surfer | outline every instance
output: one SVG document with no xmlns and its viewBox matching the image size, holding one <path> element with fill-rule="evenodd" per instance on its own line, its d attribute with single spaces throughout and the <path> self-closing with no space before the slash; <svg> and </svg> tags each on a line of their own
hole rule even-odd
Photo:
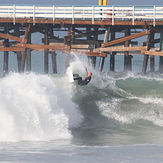
<svg viewBox="0 0 163 163">
<path fill-rule="evenodd" d="M 86 67 L 85 66 L 86 73 L 87 71 L 87 75 L 83 80 L 82 77 L 79 76 L 79 74 L 73 74 L 74 80 L 78 80 L 78 85 L 83 86 L 83 85 L 87 85 L 91 80 L 92 72 L 88 72 Z"/>
</svg>

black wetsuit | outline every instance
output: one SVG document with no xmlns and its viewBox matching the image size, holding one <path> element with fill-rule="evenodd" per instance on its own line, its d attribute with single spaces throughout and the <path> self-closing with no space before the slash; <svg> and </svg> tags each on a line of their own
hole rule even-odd
<svg viewBox="0 0 163 163">
<path fill-rule="evenodd" d="M 87 85 L 91 80 L 91 77 L 85 77 L 84 81 L 83 79 L 82 81 L 82 77 L 78 76 L 79 77 L 74 77 L 74 80 L 78 80 L 78 85 L 83 86 L 83 85 Z M 75 73 L 74 76 L 77 76 Z"/>
</svg>

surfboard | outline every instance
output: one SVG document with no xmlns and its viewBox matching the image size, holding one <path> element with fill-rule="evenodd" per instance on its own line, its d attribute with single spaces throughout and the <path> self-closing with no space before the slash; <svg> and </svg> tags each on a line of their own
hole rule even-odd
<svg viewBox="0 0 163 163">
<path fill-rule="evenodd" d="M 66 71 L 67 77 L 68 75 L 69 82 L 74 82 L 73 73 L 71 69 L 70 68 L 69 66 Z"/>
</svg>

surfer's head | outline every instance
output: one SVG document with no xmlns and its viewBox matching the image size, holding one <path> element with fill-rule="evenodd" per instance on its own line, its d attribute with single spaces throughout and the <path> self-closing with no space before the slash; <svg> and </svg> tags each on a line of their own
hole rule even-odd
<svg viewBox="0 0 163 163">
<path fill-rule="evenodd" d="M 88 72 L 88 77 L 91 77 L 92 76 L 92 72 Z"/>
</svg>

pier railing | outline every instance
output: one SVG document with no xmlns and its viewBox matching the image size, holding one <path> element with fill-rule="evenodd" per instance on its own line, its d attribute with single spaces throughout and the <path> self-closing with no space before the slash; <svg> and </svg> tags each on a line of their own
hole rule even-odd
<svg viewBox="0 0 163 163">
<path fill-rule="evenodd" d="M 111 21 L 113 26 L 116 20 L 120 20 L 118 21 L 125 20 L 132 21 L 132 25 L 134 25 L 136 20 L 137 21 L 141 20 L 144 21 L 153 21 L 153 26 L 155 26 L 155 22 L 159 20 L 163 20 L 163 7 L 157 6 L 127 6 L 129 7 L 121 6 L 34 6 L 36 5 L 31 6 L 11 5 L 0 5 L 0 18 L 11 18 L 13 19 L 13 23 L 15 24 L 15 20 L 19 18 L 33 19 L 33 23 L 35 24 L 35 20 L 38 19 L 51 19 L 55 22 L 55 19 L 68 19 L 72 21 L 72 25 L 77 20 L 82 20 L 80 21 L 88 20 L 92 22 L 93 25 L 96 20 L 106 20 Z"/>
</svg>

